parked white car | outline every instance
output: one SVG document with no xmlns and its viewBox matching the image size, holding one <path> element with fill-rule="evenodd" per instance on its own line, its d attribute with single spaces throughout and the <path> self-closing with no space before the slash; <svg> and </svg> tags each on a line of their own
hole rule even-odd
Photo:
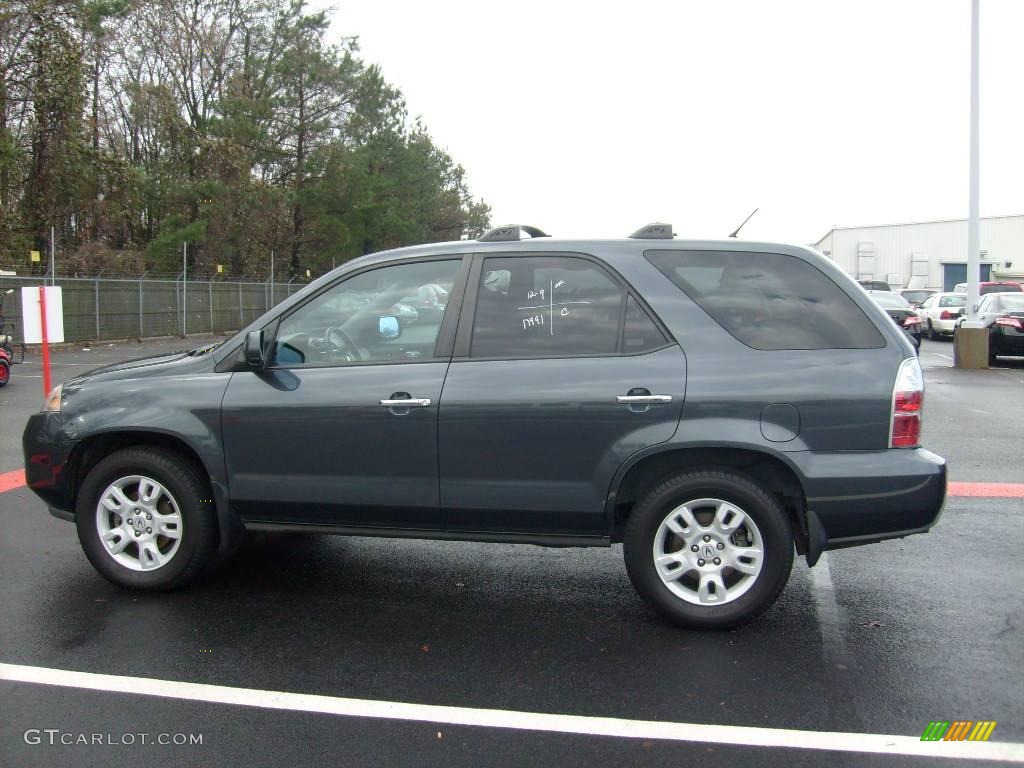
<svg viewBox="0 0 1024 768">
<path fill-rule="evenodd" d="M 1000 316 L 1012 311 L 1016 311 L 1018 306 L 1018 298 L 1022 294 L 1018 292 L 1008 291 L 1008 292 L 991 293 L 981 297 L 977 310 L 977 321 L 988 327 Z M 966 317 L 959 317 L 956 322 L 957 326 L 961 325 Z M 1004 297 L 1010 297 L 1010 301 L 1004 301 Z"/>
<path fill-rule="evenodd" d="M 917 310 L 922 319 L 924 326 L 921 330 L 932 340 L 936 340 L 941 335 L 952 335 L 955 330 L 957 319 L 965 312 L 966 304 L 966 295 L 961 293 L 942 292 L 934 294 L 926 299 Z"/>
</svg>

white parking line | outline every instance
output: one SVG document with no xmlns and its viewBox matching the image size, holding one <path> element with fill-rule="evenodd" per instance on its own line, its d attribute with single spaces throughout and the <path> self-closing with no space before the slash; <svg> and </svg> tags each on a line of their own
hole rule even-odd
<svg viewBox="0 0 1024 768">
<path fill-rule="evenodd" d="M 816 565 L 809 570 L 813 587 L 812 594 L 815 604 L 822 641 L 828 654 L 829 661 L 835 663 L 846 661 L 847 651 L 845 636 L 842 630 L 842 615 L 835 594 L 828 553 L 822 553 Z"/>
<path fill-rule="evenodd" d="M 912 736 L 802 730 L 635 720 L 506 710 L 455 707 L 335 697 L 71 671 L 0 663 L 0 679 L 4 680 L 72 688 L 269 709 L 380 719 L 599 736 L 723 744 L 750 747 L 770 747 L 942 758 L 1024 763 L 1024 744 L 1004 742 L 925 742 Z M 922 720 L 922 732 L 928 723 Z"/>
</svg>

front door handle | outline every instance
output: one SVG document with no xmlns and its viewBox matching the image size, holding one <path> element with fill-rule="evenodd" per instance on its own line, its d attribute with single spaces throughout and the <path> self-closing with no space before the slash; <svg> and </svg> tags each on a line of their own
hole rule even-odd
<svg viewBox="0 0 1024 768">
<path fill-rule="evenodd" d="M 400 399 L 383 399 L 379 401 L 379 406 L 392 408 L 397 407 L 405 408 L 412 407 L 426 407 L 431 405 L 431 400 L 428 398 L 404 398 Z"/>
<path fill-rule="evenodd" d="M 649 394 L 647 395 L 620 395 L 616 397 L 616 401 L 621 404 L 640 404 L 669 403 L 674 399 L 671 395 L 659 394 Z"/>
</svg>

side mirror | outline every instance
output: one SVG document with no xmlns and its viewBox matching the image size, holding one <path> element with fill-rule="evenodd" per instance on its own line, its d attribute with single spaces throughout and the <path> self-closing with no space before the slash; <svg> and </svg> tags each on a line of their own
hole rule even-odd
<svg viewBox="0 0 1024 768">
<path fill-rule="evenodd" d="M 382 340 L 388 341 L 396 339 L 400 337 L 402 332 L 401 324 L 399 318 L 395 316 L 381 316 L 379 319 L 379 335 Z"/>
<path fill-rule="evenodd" d="M 263 330 L 248 332 L 245 339 L 244 349 L 245 361 L 252 368 L 256 370 L 262 369 L 264 366 Z"/>
</svg>

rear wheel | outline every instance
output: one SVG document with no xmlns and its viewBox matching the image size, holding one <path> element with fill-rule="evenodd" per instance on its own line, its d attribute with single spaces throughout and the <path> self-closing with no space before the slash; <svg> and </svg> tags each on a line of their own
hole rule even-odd
<svg viewBox="0 0 1024 768">
<path fill-rule="evenodd" d="M 0 387 L 4 386 L 8 383 L 10 376 L 10 366 L 7 360 L 0 359 Z"/>
<path fill-rule="evenodd" d="M 732 471 L 707 469 L 681 473 L 652 489 L 633 510 L 625 528 L 624 553 L 628 574 L 638 593 L 669 621 L 686 627 L 725 628 L 747 623 L 768 608 L 777 598 L 787 582 L 793 559 L 793 536 L 785 511 L 774 497 L 747 476 Z"/>
<path fill-rule="evenodd" d="M 932 322 L 929 318 L 927 325 L 928 335 L 929 340 L 936 341 L 939 339 L 939 334 L 935 330 L 933 326 Z"/>
<path fill-rule="evenodd" d="M 146 590 L 167 590 L 182 586 L 193 580 L 212 559 L 217 543 L 216 524 L 207 482 L 193 464 L 174 453 L 154 448 L 128 448 L 112 454 L 97 464 L 88 474 L 79 493 L 76 510 L 76 521 L 80 542 L 91 563 L 107 579 L 121 586 Z"/>
</svg>

